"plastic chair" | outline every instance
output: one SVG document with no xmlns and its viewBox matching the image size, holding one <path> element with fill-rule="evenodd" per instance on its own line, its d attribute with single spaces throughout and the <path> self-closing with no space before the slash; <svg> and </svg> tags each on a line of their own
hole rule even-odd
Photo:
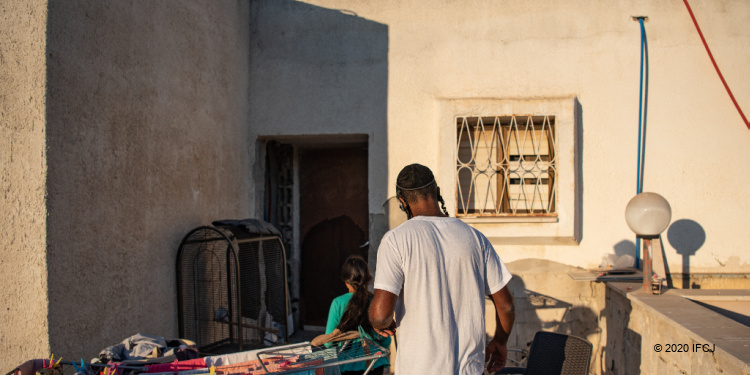
<svg viewBox="0 0 750 375">
<path fill-rule="evenodd" d="M 535 335 L 529 350 L 526 367 L 506 367 L 494 374 L 557 375 L 588 375 L 593 346 L 590 342 L 579 337 L 550 332 L 539 331 Z"/>
</svg>

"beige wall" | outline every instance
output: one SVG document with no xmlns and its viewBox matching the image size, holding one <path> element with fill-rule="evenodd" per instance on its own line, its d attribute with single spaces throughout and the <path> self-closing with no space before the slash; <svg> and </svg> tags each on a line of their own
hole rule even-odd
<svg viewBox="0 0 750 375">
<path fill-rule="evenodd" d="M 15 16 L 3 11 L 3 32 L 11 30 L 15 49 L 6 52 L 6 39 L 3 44 L 2 64 L 13 69 L 14 76 L 3 71 L 3 89 L 10 81 L 12 90 L 2 96 L 3 103 L 10 103 L 10 117 L 4 108 L 3 133 L 11 135 L 14 143 L 2 149 L 4 199 L 12 214 L 3 216 L 3 274 L 12 278 L 12 283 L 2 282 L 2 298 L 8 308 L 2 308 L 0 367 L 5 371 L 27 359 L 46 355 L 92 358 L 102 349 L 136 333 L 177 337 L 175 261 L 180 240 L 191 229 L 217 219 L 237 219 L 249 216 L 249 154 L 247 150 L 248 94 L 248 3 L 237 1 L 216 1 L 113 2 L 85 1 L 41 3 L 37 6 L 14 6 Z M 8 161 L 14 172 L 5 174 Z"/>
<path fill-rule="evenodd" d="M 46 1 L 2 1 L 0 5 L 0 166 L 1 170 L 0 185 L 2 192 L 0 199 L 0 278 L 0 371 L 7 372 L 17 361 L 44 355 L 49 351 L 47 295 L 48 286 L 46 250 L 45 246 L 47 221 L 45 204 L 47 168 L 45 141 L 47 131 L 45 125 L 45 93 L 46 77 L 45 46 L 47 11 Z"/>
<path fill-rule="evenodd" d="M 744 225 L 750 218 L 750 202 L 743 192 L 750 176 L 750 130 L 745 126 L 715 72 L 682 1 L 646 2 L 636 0 L 611 2 L 567 1 L 563 5 L 546 1 L 420 1 L 283 0 L 253 2 L 251 16 L 269 26 L 255 26 L 251 48 L 251 140 L 276 136 L 368 134 L 370 166 L 369 195 L 373 226 L 388 226 L 380 217 L 382 203 L 395 193 L 395 179 L 402 166 L 416 161 L 432 167 L 443 191 L 452 191 L 454 149 L 444 141 L 456 132 L 449 114 L 454 107 L 499 107 L 508 102 L 531 103 L 567 100 L 574 115 L 570 136 L 576 140 L 575 147 L 560 153 L 576 170 L 562 189 L 576 200 L 563 227 L 545 224 L 481 224 L 481 231 L 502 233 L 491 240 L 515 277 L 510 285 L 515 297 L 518 317 L 510 345 L 523 348 L 539 329 L 583 336 L 593 344 L 592 373 L 606 373 L 613 356 L 639 355 L 640 347 L 607 346 L 607 339 L 621 334 L 602 323 L 602 316 L 616 310 L 601 283 L 572 280 L 567 272 L 597 267 L 606 254 L 635 254 L 634 236 L 624 220 L 625 207 L 636 191 L 640 48 L 640 26 L 630 17 L 645 14 L 649 57 L 649 73 L 644 190 L 662 194 L 673 207 L 672 225 L 662 238 L 670 273 L 750 273 L 750 259 L 745 255 L 750 236 Z M 741 106 L 750 113 L 750 32 L 745 26 L 750 20 L 750 7 L 746 2 L 695 0 L 690 2 L 723 73 Z M 256 149 L 255 176 L 262 176 L 262 149 Z M 378 244 L 381 231 L 371 230 L 371 250 Z M 384 73 L 386 98 L 382 104 L 382 85 L 372 85 Z M 455 214 L 454 196 L 445 194 L 449 212 Z M 387 117 L 374 121 L 362 113 L 380 114 L 384 109 Z"/>
<path fill-rule="evenodd" d="M 444 103 L 456 100 L 514 100 L 575 97 L 579 104 L 576 187 L 578 195 L 575 220 L 580 224 L 578 245 L 506 243 L 501 237 L 492 240 L 505 261 L 539 258 L 585 268 L 596 267 L 607 253 L 635 253 L 634 236 L 624 221 L 624 208 L 636 192 L 640 43 L 640 26 L 630 16 L 645 15 L 649 57 L 649 73 L 644 191 L 660 192 L 673 206 L 672 226 L 663 236 L 670 271 L 699 273 L 750 272 L 746 249 L 750 234 L 745 228 L 750 216 L 750 200 L 744 198 L 750 172 L 750 134 L 719 80 L 682 1 L 646 2 L 633 0 L 613 2 L 566 1 L 564 6 L 541 0 L 523 1 L 395 1 L 308 0 L 303 3 L 288 1 L 254 3 L 253 14 L 263 14 L 270 24 L 288 23 L 254 36 L 252 75 L 269 77 L 275 84 L 265 86 L 262 96 L 273 98 L 283 92 L 288 101 L 250 100 L 255 116 L 251 137 L 270 134 L 319 134 L 346 132 L 372 134 L 381 148 L 370 147 L 371 166 L 383 172 L 370 182 L 371 213 L 379 213 L 384 199 L 395 194 L 394 181 L 399 170 L 408 163 L 421 162 L 436 170 L 439 181 L 453 180 L 453 150 L 441 147 L 440 136 L 455 131 L 442 116 Z M 750 113 L 750 32 L 745 26 L 750 20 L 750 7 L 745 1 L 690 1 L 714 56 L 741 106 Z M 348 103 L 348 98 L 371 89 L 366 60 L 338 59 L 327 65 L 309 57 L 316 51 L 336 52 L 332 45 L 353 39 L 379 51 L 387 41 L 387 128 L 382 130 L 359 116 L 346 116 L 374 103 Z M 306 118 L 322 118 L 331 122 L 265 121 L 300 109 L 295 100 L 310 96 L 297 95 L 299 77 L 321 76 L 351 80 L 364 78 L 360 86 L 320 85 L 325 111 L 303 106 Z M 327 16 L 325 23 L 312 16 L 302 26 L 294 22 L 306 13 L 289 10 L 307 7 Z M 276 53 L 272 42 L 283 40 L 284 54 Z M 448 197 L 448 211 L 455 213 L 454 197 Z M 526 233 L 532 224 L 514 225 Z M 369 23 L 378 28 L 350 27 Z M 336 23 L 332 11 L 340 14 Z"/>
</svg>

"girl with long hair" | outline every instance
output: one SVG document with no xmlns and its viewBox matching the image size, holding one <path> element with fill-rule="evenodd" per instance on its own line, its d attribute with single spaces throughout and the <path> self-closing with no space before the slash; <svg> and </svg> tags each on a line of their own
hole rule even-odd
<svg viewBox="0 0 750 375">
<path fill-rule="evenodd" d="M 351 255 L 345 261 L 342 267 L 341 278 L 349 292 L 335 298 L 330 307 L 326 329 L 326 334 L 332 333 L 337 328 L 342 332 L 357 331 L 360 327 L 380 345 L 386 348 L 390 347 L 391 337 L 380 337 L 373 329 L 368 317 L 368 310 L 372 294 L 368 289 L 368 284 L 372 279 L 367 262 L 361 256 Z M 366 361 L 362 361 L 338 366 L 342 375 L 356 375 L 363 374 L 366 369 Z M 369 374 L 378 375 L 383 374 L 384 369 L 390 365 L 387 358 L 379 358 Z"/>
</svg>

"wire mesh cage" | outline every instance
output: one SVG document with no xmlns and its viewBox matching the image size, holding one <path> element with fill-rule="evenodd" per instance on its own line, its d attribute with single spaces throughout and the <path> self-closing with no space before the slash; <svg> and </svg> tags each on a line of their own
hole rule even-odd
<svg viewBox="0 0 750 375">
<path fill-rule="evenodd" d="M 240 221 L 218 221 L 209 226 L 196 227 L 186 235 L 179 248 L 177 257 L 178 323 L 181 337 L 195 341 L 202 353 L 217 354 L 282 344 L 288 341 L 288 337 L 293 331 L 289 303 L 286 256 L 279 232 L 269 224 L 256 220 L 248 219 Z"/>
</svg>

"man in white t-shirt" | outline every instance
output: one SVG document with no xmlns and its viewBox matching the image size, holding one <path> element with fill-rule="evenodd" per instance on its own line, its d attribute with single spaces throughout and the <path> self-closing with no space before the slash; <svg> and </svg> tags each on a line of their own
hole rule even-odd
<svg viewBox="0 0 750 375">
<path fill-rule="evenodd" d="M 370 320 L 374 328 L 384 335 L 392 335 L 398 327 L 398 348 L 394 372 L 402 375 L 433 374 L 482 375 L 486 361 L 488 371 L 496 371 L 505 366 L 507 355 L 507 341 L 515 318 L 513 298 L 507 287 L 511 275 L 485 236 L 460 220 L 449 217 L 432 172 L 424 165 L 412 164 L 402 169 L 397 180 L 397 196 L 409 220 L 385 234 L 378 249 L 374 296 L 369 311 Z M 484 300 L 490 294 L 495 306 L 497 326 L 494 337 L 485 345 Z"/>
</svg>

